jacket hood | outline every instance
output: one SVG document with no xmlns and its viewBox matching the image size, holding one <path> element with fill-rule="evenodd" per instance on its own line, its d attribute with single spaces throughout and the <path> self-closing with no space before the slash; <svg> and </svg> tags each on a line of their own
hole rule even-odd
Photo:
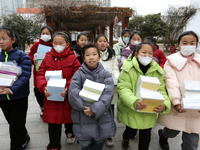
<svg viewBox="0 0 200 150">
<path fill-rule="evenodd" d="M 98 66 L 97 67 L 94 71 L 90 71 L 87 66 L 86 63 L 83 63 L 81 67 L 79 68 L 80 70 L 81 71 L 85 73 L 86 74 L 97 74 L 103 69 L 104 69 L 103 65 L 99 62 L 98 61 Z"/>
<path fill-rule="evenodd" d="M 128 46 L 126 45 L 125 45 L 121 37 L 120 37 L 118 42 L 119 44 L 119 46 L 124 47 Z"/>
<path fill-rule="evenodd" d="M 134 67 L 137 71 L 143 74 L 139 66 L 139 64 L 136 57 L 133 57 L 132 61 L 131 58 L 130 58 L 126 60 L 124 60 L 123 65 L 121 69 L 127 71 L 125 72 L 129 72 L 131 69 L 132 68 Z M 148 69 L 146 73 L 150 73 L 156 71 L 156 69 L 159 73 L 164 75 L 165 73 L 163 69 L 153 60 L 152 60 L 150 64 L 150 68 Z"/>
<path fill-rule="evenodd" d="M 179 71 L 183 70 L 187 63 L 188 63 L 189 59 L 189 58 L 183 57 L 180 52 L 176 52 L 178 53 L 175 53 L 167 57 L 167 59 L 170 65 L 178 71 Z M 196 62 L 200 67 L 200 55 L 198 53 L 194 53 L 194 54 L 193 58 L 190 58 Z"/>
</svg>

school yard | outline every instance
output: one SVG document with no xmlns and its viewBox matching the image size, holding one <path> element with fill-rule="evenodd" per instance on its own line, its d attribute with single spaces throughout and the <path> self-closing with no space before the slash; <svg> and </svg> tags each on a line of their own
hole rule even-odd
<svg viewBox="0 0 200 150">
<path fill-rule="evenodd" d="M 31 138 L 31 139 L 27 147 L 27 150 L 45 150 L 49 140 L 48 137 L 48 125 L 45 123 L 43 123 L 42 119 L 39 114 L 40 113 L 40 109 L 33 92 L 33 79 L 31 76 L 30 83 L 31 87 L 30 88 L 31 94 L 30 92 L 29 99 L 29 104 L 27 116 L 27 121 L 26 125 Z M 0 111 L 0 150 L 9 150 L 9 145 L 10 141 L 9 136 L 9 128 L 7 123 L 3 115 L 2 111 Z M 120 150 L 122 149 L 121 145 L 123 130 L 124 132 L 125 127 L 122 123 L 118 123 L 116 117 L 116 116 L 117 109 L 115 105 L 115 121 L 117 125 L 117 132 L 114 138 L 114 146 L 112 147 L 107 147 L 105 144 L 103 150 Z M 149 150 L 161 150 L 159 146 L 158 139 L 159 141 L 158 135 L 157 133 L 160 128 L 164 128 L 161 125 L 157 124 L 152 130 L 152 134 L 150 146 Z M 66 137 L 64 133 L 64 126 L 63 129 L 61 140 L 62 147 L 61 150 L 76 150 L 80 149 L 79 145 L 75 142 L 74 144 L 70 145 L 66 143 Z M 181 134 L 179 134 L 176 138 L 172 139 L 169 139 L 170 147 L 171 150 L 180 150 L 181 148 Z M 139 140 L 138 134 L 135 139 L 131 139 L 130 142 L 130 149 L 133 150 L 137 150 L 138 138 Z M 169 55 L 169 52 L 163 52 L 167 55 Z M 161 51 L 162 50 L 162 46 L 160 46 Z M 200 146 L 199 149 L 200 150 Z"/>
</svg>

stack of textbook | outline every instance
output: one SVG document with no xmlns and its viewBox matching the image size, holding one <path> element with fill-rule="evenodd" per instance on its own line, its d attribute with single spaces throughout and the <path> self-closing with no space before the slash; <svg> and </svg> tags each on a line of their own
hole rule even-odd
<svg viewBox="0 0 200 150">
<path fill-rule="evenodd" d="M 180 88 L 182 96 L 182 109 L 195 109 L 200 110 L 200 81 L 195 81 L 185 80 L 181 86 Z"/>
<path fill-rule="evenodd" d="M 46 71 L 45 75 L 47 83 L 47 91 L 52 94 L 48 97 L 47 98 L 48 100 L 57 101 L 64 101 L 64 97 L 63 97 L 59 94 L 65 90 L 66 83 L 66 79 L 63 79 L 62 76 L 62 71 L 60 70 L 58 71 Z"/>
<path fill-rule="evenodd" d="M 95 82 L 88 79 L 86 79 L 84 85 L 83 84 L 83 89 L 79 92 L 79 96 L 85 101 L 89 103 L 93 103 L 98 101 L 105 87 L 105 84 Z"/>
<path fill-rule="evenodd" d="M 158 92 L 157 91 L 160 85 L 159 79 L 157 77 L 153 77 L 143 76 L 141 75 L 138 80 L 136 87 L 136 96 L 139 98 L 141 102 L 147 105 L 145 109 L 141 110 L 137 110 L 138 112 L 155 113 L 157 113 L 152 110 L 154 110 L 156 106 L 157 107 L 161 105 L 162 105 L 165 100 L 163 96 L 163 95 Z"/>
<path fill-rule="evenodd" d="M 38 45 L 37 53 L 34 54 L 34 58 L 36 61 L 36 66 L 35 64 L 36 70 L 37 72 L 39 69 L 39 67 L 42 62 L 42 61 L 44 58 L 47 52 L 51 51 L 51 48 L 53 47 L 43 45 L 41 44 Z"/>
<path fill-rule="evenodd" d="M 7 87 L 8 87 L 12 86 L 15 81 L 16 81 L 18 77 L 21 73 L 21 67 L 17 66 L 18 65 L 13 62 L 0 62 L 0 86 Z"/>
</svg>

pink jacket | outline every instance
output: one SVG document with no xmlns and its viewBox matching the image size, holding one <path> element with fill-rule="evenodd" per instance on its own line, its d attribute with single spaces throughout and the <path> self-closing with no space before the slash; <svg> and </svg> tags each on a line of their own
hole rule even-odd
<svg viewBox="0 0 200 150">
<path fill-rule="evenodd" d="M 165 77 L 167 92 L 168 90 L 169 97 L 172 103 L 172 105 L 170 113 L 166 115 L 159 115 L 158 122 L 159 123 L 167 127 L 167 128 L 185 132 L 190 133 L 196 133 L 200 134 L 200 113 L 198 113 L 198 110 L 194 110 L 191 112 L 188 111 L 184 113 L 178 113 L 174 107 L 172 106 L 174 106 L 181 103 L 182 98 L 180 90 L 180 86 L 183 82 L 185 80 L 189 80 L 200 81 L 200 55 L 196 53 L 190 58 L 186 58 L 182 56 L 180 52 L 171 55 L 167 57 L 167 60 L 164 66 L 165 73 L 166 73 Z"/>
</svg>

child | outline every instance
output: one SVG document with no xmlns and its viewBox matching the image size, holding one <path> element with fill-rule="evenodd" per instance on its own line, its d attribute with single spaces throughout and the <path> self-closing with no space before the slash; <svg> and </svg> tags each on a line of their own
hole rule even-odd
<svg viewBox="0 0 200 150">
<path fill-rule="evenodd" d="M 120 49 L 123 47 L 127 47 L 127 45 L 129 41 L 129 37 L 131 33 L 129 29 L 125 28 L 127 29 L 125 29 L 121 32 L 121 36 L 118 42 L 119 43 L 116 43 L 113 47 L 113 48 L 115 51 L 115 52 L 118 62 L 120 61 L 121 53 Z"/>
<path fill-rule="evenodd" d="M 148 42 L 152 44 L 154 48 L 154 59 L 153 57 L 154 61 L 158 62 L 159 65 L 163 68 L 166 61 L 166 58 L 164 54 L 161 50 L 159 50 L 157 45 L 156 44 L 156 39 L 150 36 L 144 38 L 144 42 Z"/>
<path fill-rule="evenodd" d="M 73 46 L 72 50 L 74 50 L 75 55 L 78 56 L 78 59 L 81 64 L 83 63 L 83 56 L 82 51 L 84 46 L 88 43 L 89 39 L 88 35 L 85 33 L 81 33 L 79 34 L 78 34 L 77 38 L 76 45 Z"/>
<path fill-rule="evenodd" d="M 121 51 L 121 55 L 119 63 L 119 69 L 121 68 L 123 64 L 123 60 L 128 59 L 129 56 L 132 56 L 133 52 L 134 53 L 137 46 L 139 44 L 142 42 L 142 34 L 140 32 L 136 31 L 132 32 L 129 39 L 130 39 L 128 44 L 127 45 L 129 46 L 120 49 Z"/>
<path fill-rule="evenodd" d="M 93 44 L 89 44 L 84 47 L 83 52 L 83 56 L 84 62 L 77 72 L 75 74 L 72 79 L 71 84 L 69 90 L 69 100 L 72 107 L 72 112 L 73 130 L 75 135 L 78 139 L 78 143 L 82 148 L 82 150 L 89 150 L 87 149 L 96 150 L 102 150 L 105 138 L 112 137 L 115 135 L 116 129 L 115 123 L 113 118 L 113 114 L 110 106 L 113 95 L 114 85 L 112 78 L 109 72 L 104 69 L 101 63 L 99 63 L 100 57 L 100 53 L 97 47 Z M 105 88 L 99 100 L 93 104 L 85 102 L 79 95 L 79 93 L 83 87 L 83 85 L 86 79 L 92 80 L 92 81 L 105 84 Z"/>
<path fill-rule="evenodd" d="M 49 136 L 50 142 L 47 147 L 47 150 L 60 150 L 61 146 L 60 142 L 61 136 L 62 123 L 63 124 L 65 124 L 65 128 L 66 128 L 65 132 L 67 137 L 67 143 L 73 143 L 75 140 L 75 138 L 72 131 L 71 108 L 67 96 L 66 96 L 68 91 L 71 80 L 72 77 L 77 70 L 80 66 L 78 59 L 74 54 L 74 52 L 70 51 L 70 45 L 69 36 L 63 32 L 58 32 L 53 35 L 52 40 L 53 38 L 53 46 L 50 52 L 47 53 L 39 68 L 37 79 L 37 87 L 40 92 L 44 92 L 45 96 L 44 103 L 44 108 L 43 121 L 47 123 L 48 123 Z M 52 94 L 47 91 L 47 82 L 45 78 L 45 72 L 48 70 L 62 70 L 62 77 L 67 80 L 66 87 L 66 88 L 60 95 L 64 97 L 66 99 L 62 102 L 46 100 L 49 98 L 46 98 Z"/>
<path fill-rule="evenodd" d="M 183 132 L 182 137 L 182 145 L 181 143 L 182 150 L 197 150 L 199 140 L 200 128 L 200 116 L 192 116 L 188 117 L 187 110 L 183 110 L 181 104 L 182 98 L 180 90 L 180 87 L 184 80 L 189 80 L 200 81 L 200 55 L 196 53 L 197 44 L 199 40 L 197 34 L 192 31 L 186 31 L 179 36 L 178 41 L 178 49 L 181 51 L 167 57 L 167 61 L 164 67 L 166 73 L 165 77 L 167 90 L 169 95 L 169 97 L 173 106 L 170 113 L 167 115 L 161 115 L 158 120 L 159 123 L 165 126 L 163 130 L 159 130 L 159 135 L 160 137 L 159 142 L 161 149 L 169 149 L 169 145 L 167 139 L 175 137 L 182 131 Z M 198 110 L 193 111 L 198 114 Z"/>
<path fill-rule="evenodd" d="M 132 137 L 133 129 L 136 133 L 139 128 L 139 139 L 138 150 L 148 150 L 151 136 L 151 129 L 155 126 L 157 118 L 157 113 L 168 113 L 170 109 L 170 102 L 168 97 L 166 91 L 163 81 L 162 75 L 164 74 L 164 70 L 154 61 L 152 61 L 153 53 L 153 48 L 150 43 L 142 43 L 138 45 L 135 53 L 135 57 L 125 60 L 118 80 L 118 93 L 119 97 L 118 102 L 118 121 L 123 123 L 127 126 L 123 134 L 123 139 L 122 146 L 124 150 L 129 149 L 129 139 Z M 158 91 L 164 96 L 165 100 L 164 104 L 154 109 L 155 113 L 147 113 L 137 112 L 136 109 L 142 110 L 147 106 L 138 100 L 140 99 L 135 95 L 136 86 L 138 79 L 140 75 L 143 75 L 153 77 L 157 77 L 161 84 L 159 87 Z"/>
<path fill-rule="evenodd" d="M 33 72 L 34 88 L 34 93 L 37 101 L 40 107 L 41 111 L 40 115 L 42 118 L 43 114 L 43 106 L 44 100 L 43 91 L 42 93 L 38 91 L 36 83 L 36 79 L 37 73 L 35 65 L 36 61 L 35 62 L 34 54 L 38 52 L 37 51 L 39 44 L 42 44 L 43 45 L 52 47 L 52 42 L 51 38 L 53 34 L 53 33 L 52 29 L 48 26 L 43 26 L 41 29 L 40 34 L 41 36 L 38 42 L 34 43 L 30 50 L 29 56 L 30 56 L 33 66 L 34 64 Z"/>
<path fill-rule="evenodd" d="M 11 140 L 10 145 L 10 149 L 13 150 L 20 150 L 25 149 L 30 139 L 26 127 L 25 127 L 27 111 L 28 106 L 29 84 L 29 80 L 31 76 L 31 61 L 28 55 L 16 47 L 16 37 L 12 29 L 5 27 L 1 27 L 0 30 L 0 49 L 3 49 L 2 50 L 0 54 L 0 62 L 7 62 L 11 61 L 16 63 L 20 68 L 21 66 L 21 73 L 18 77 L 18 78 L 11 87 L 0 87 L 0 106 L 9 125 L 10 138 Z"/>
<path fill-rule="evenodd" d="M 99 48 L 100 52 L 100 62 L 103 66 L 105 70 L 107 70 L 112 76 L 114 83 L 115 87 L 114 92 L 114 96 L 111 103 L 111 107 L 114 114 L 114 104 L 117 104 L 117 89 L 116 87 L 119 74 L 118 66 L 118 62 L 115 56 L 115 51 L 108 46 L 108 40 L 106 36 L 104 35 L 98 35 L 95 39 L 94 41 L 96 46 Z M 105 143 L 109 146 L 113 146 L 114 144 L 112 138 L 108 138 Z"/>
</svg>

